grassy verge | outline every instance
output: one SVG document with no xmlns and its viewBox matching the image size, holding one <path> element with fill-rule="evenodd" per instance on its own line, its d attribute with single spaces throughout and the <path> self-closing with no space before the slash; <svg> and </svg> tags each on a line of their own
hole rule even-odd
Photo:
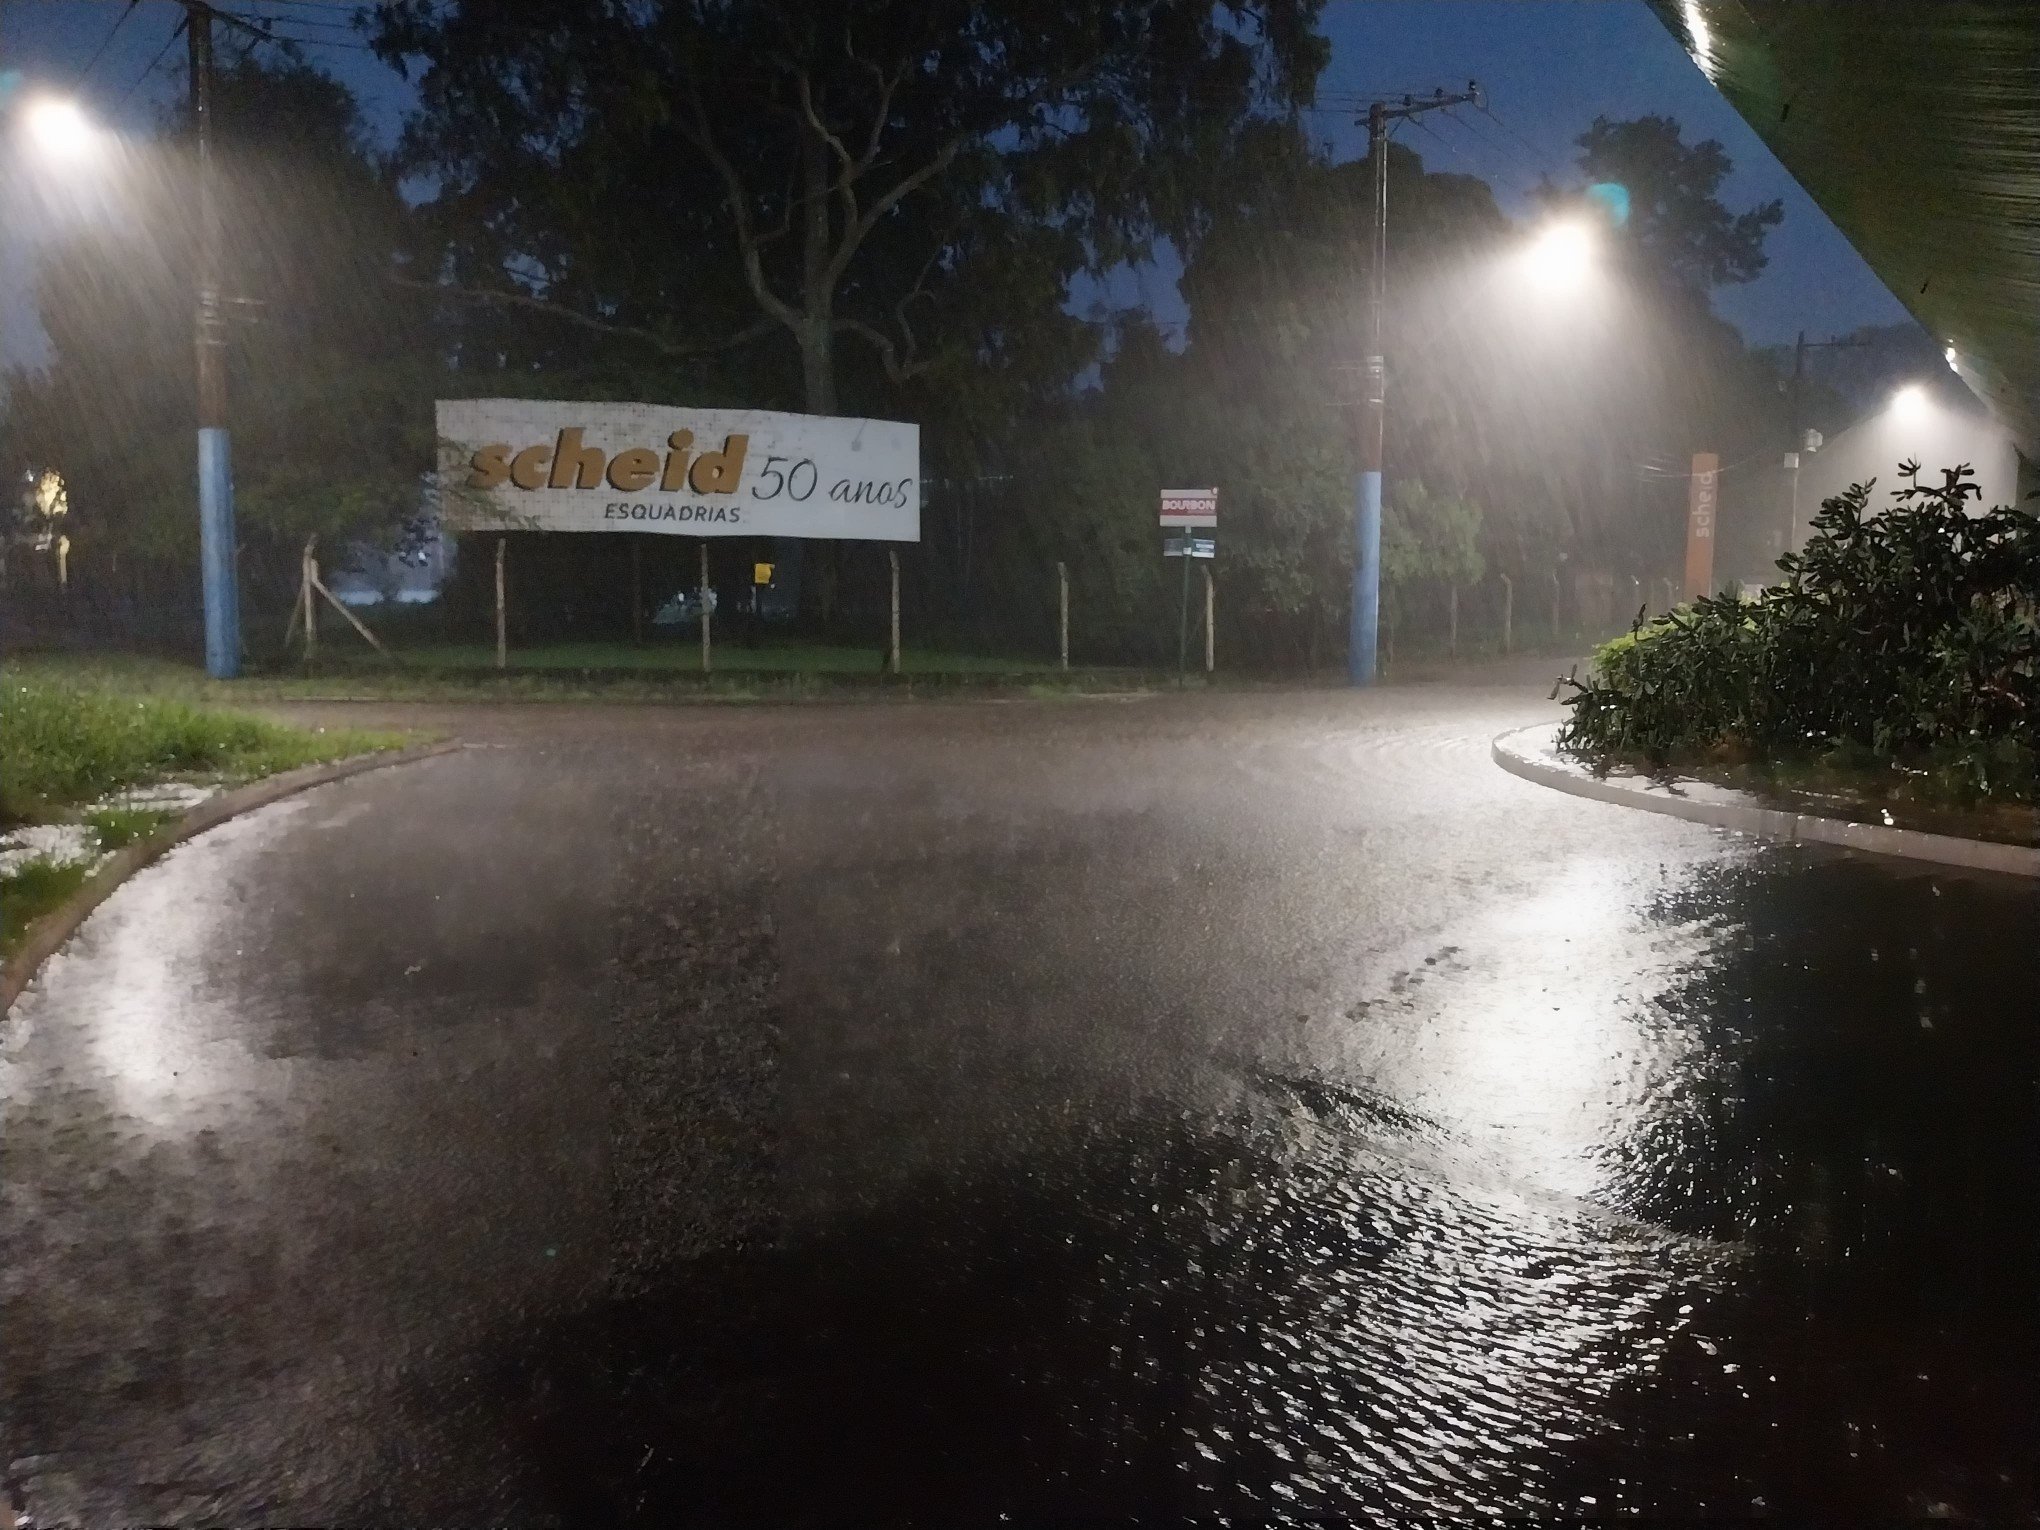
<svg viewBox="0 0 2040 1530">
<path fill-rule="evenodd" d="M 511 669 L 495 671 L 492 650 L 446 645 L 406 650 L 397 664 L 372 656 L 331 661 L 311 675 L 295 669 L 253 673 L 231 682 L 213 682 L 194 666 L 128 655 L 25 655 L 9 661 L 10 672 L 39 680 L 115 690 L 130 696 L 215 704 L 289 700 L 726 702 L 843 699 L 896 694 L 932 695 L 1001 692 L 1053 696 L 1178 687 L 1178 676 L 1134 669 L 1076 668 L 1066 672 L 1049 665 L 976 655 L 906 650 L 900 677 L 882 673 L 876 651 L 801 645 L 715 649 L 715 672 L 701 675 L 695 649 L 660 645 L 563 644 L 511 652 Z M 1193 674 L 1186 683 L 1200 687 L 1206 678 Z"/>
<path fill-rule="evenodd" d="M 306 730 L 154 693 L 148 687 L 122 683 L 116 670 L 62 672 L 12 664 L 0 668 L 0 832 L 38 824 L 77 824 L 77 855 L 36 855 L 0 874 L 0 953 L 13 949 L 34 919 L 63 901 L 83 882 L 100 856 L 150 835 L 177 815 L 174 810 L 106 803 L 111 795 L 176 779 L 231 785 L 309 764 L 400 745 L 400 736 L 352 730 Z"/>
<path fill-rule="evenodd" d="M 93 868 L 88 862 L 57 862 L 36 859 L 0 877 L 0 956 L 11 955 L 35 920 L 57 908 L 83 884 Z"/>
<path fill-rule="evenodd" d="M 101 677 L 60 678 L 24 672 L 0 667 L 0 828 L 56 820 L 69 810 L 122 790 L 180 776 L 242 781 L 349 754 L 396 746 L 394 735 L 295 728 L 245 714 L 217 710 L 120 687 Z"/>
</svg>

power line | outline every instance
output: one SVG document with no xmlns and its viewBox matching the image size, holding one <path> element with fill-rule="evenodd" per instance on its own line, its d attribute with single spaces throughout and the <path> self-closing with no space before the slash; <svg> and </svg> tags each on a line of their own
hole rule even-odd
<svg viewBox="0 0 2040 1530">
<path fill-rule="evenodd" d="M 275 31 L 275 23 L 280 22 L 289 25 L 306 24 L 293 17 L 270 17 L 259 14 L 250 15 L 208 6 L 209 12 L 223 21 L 264 41 L 314 47 L 338 48 L 354 51 L 373 51 L 366 42 L 344 42 L 334 39 L 304 36 Z"/>
<path fill-rule="evenodd" d="M 342 22 L 325 20 L 318 17 L 289 14 L 266 14 L 256 12 L 243 18 L 268 25 L 283 24 L 290 26 L 337 32 L 357 38 L 360 34 L 358 28 L 351 22 Z M 266 0 L 272 5 L 278 0 Z"/>
<path fill-rule="evenodd" d="M 78 81 L 82 83 L 105 54 L 114 37 L 137 8 L 140 0 L 128 0 L 127 4 L 78 74 Z"/>
<path fill-rule="evenodd" d="M 1461 149 L 1425 123 L 1419 118 L 1410 118 L 1410 124 L 1436 141 L 1451 155 L 1461 163 L 1468 166 L 1477 172 L 1483 168 Z M 1446 116 L 1452 115 L 1447 111 Z"/>
<path fill-rule="evenodd" d="M 1674 480 L 1687 480 L 1700 476 L 1690 471 L 1677 471 L 1661 468 L 1649 463 L 1635 463 L 1640 477 Z M 1718 475 L 1738 471 L 1769 458 L 1774 454 L 1760 452 L 1743 458 L 1736 462 L 1721 466 L 1714 470 Z"/>
<path fill-rule="evenodd" d="M 179 20 L 170 33 L 163 46 L 145 69 L 130 85 L 115 104 L 115 110 L 126 103 L 155 70 L 184 32 L 188 21 L 187 17 Z"/>
<path fill-rule="evenodd" d="M 1548 166 L 1551 162 L 1552 156 L 1547 148 L 1542 148 L 1502 119 L 1484 102 L 1479 104 L 1479 110 L 1500 129 L 1514 138 L 1532 153 L 1542 163 Z"/>
<path fill-rule="evenodd" d="M 1533 176 L 1541 182 L 1553 179 L 1547 167 L 1526 159 L 1523 154 L 1501 140 L 1478 129 L 1472 120 L 1448 111 L 1443 115 L 1469 133 L 1490 149 L 1500 154 L 1515 167 L 1515 174 L 1525 177 Z"/>
</svg>

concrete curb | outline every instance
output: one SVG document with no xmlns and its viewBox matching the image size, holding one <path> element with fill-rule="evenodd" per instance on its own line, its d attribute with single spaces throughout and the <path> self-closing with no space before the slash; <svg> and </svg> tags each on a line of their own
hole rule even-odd
<svg viewBox="0 0 2040 1530">
<path fill-rule="evenodd" d="M 1595 777 L 1549 760 L 1549 744 L 1557 726 L 1548 723 L 1497 735 L 1490 748 L 1495 764 L 1515 775 L 1568 794 L 1780 840 L 1829 844 L 1876 854 L 2028 877 L 2040 877 L 2040 849 L 1761 807 L 1743 802 L 1697 799 L 1660 786 Z"/>
<path fill-rule="evenodd" d="M 66 902 L 31 924 L 23 943 L 0 971 L 0 1015 L 5 1015 L 42 966 L 119 885 L 178 845 L 235 817 L 319 785 L 380 768 L 418 761 L 456 751 L 463 746 L 454 739 L 404 750 L 360 755 L 281 773 L 214 796 L 153 835 L 115 851 Z"/>
</svg>

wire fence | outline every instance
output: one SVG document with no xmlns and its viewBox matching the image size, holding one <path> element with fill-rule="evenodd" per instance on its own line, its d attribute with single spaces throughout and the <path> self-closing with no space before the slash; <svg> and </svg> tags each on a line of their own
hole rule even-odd
<svg viewBox="0 0 2040 1530">
<path fill-rule="evenodd" d="M 711 631 L 711 665 L 793 664 L 789 649 L 830 667 L 886 666 L 896 623 L 904 648 L 967 666 L 1172 668 L 1203 662 L 1204 571 L 1213 575 L 1213 656 L 1220 670 L 1268 675 L 1331 672 L 1343 666 L 1347 617 L 1344 570 L 1329 570 L 1316 588 L 1332 593 L 1277 609 L 1254 601 L 1260 588 L 1222 553 L 1184 578 L 1179 560 L 1143 558 L 1054 545 L 1010 512 L 1010 493 L 996 481 L 931 485 L 916 545 L 614 534 L 564 536 L 533 532 L 430 540 L 400 560 L 311 547 L 333 599 L 344 602 L 399 664 L 510 667 L 557 664 L 567 648 L 599 668 L 604 649 L 618 666 L 696 666 L 704 611 Z M 1554 552 L 1460 585 L 1412 581 L 1385 590 L 1379 653 L 1388 671 L 1409 660 L 1573 651 L 1626 630 L 1640 612 L 1663 613 L 1683 598 L 1671 570 L 1594 568 Z M 72 557 L 66 567 L 46 548 L 15 542 L 0 559 L 0 648 L 132 651 L 187 657 L 202 652 L 201 586 L 196 566 L 173 559 Z M 303 580 L 284 550 L 251 536 L 241 552 L 241 593 L 245 656 L 254 669 L 287 669 L 307 662 Z M 319 662 L 347 662 L 373 653 L 320 597 L 311 623 Z"/>
</svg>

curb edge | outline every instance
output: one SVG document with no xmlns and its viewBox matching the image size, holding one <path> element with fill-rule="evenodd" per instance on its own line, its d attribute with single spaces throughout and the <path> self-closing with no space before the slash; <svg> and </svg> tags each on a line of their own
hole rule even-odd
<svg viewBox="0 0 2040 1530">
<path fill-rule="evenodd" d="M 2040 849 L 1733 803 L 1701 802 L 1595 777 L 1584 777 L 1544 762 L 1519 746 L 1525 734 L 1548 734 L 1555 725 L 1544 723 L 1499 734 L 1491 741 L 1492 762 L 1513 775 L 1567 794 L 1779 840 L 1822 844 L 1931 863 L 2040 879 Z"/>
<path fill-rule="evenodd" d="M 215 795 L 151 836 L 115 851 L 68 900 L 30 924 L 21 946 L 0 970 L 0 1017 L 5 1015 L 48 960 L 119 885 L 178 845 L 233 818 L 317 786 L 376 769 L 419 761 L 454 752 L 463 747 L 458 740 L 444 740 L 403 750 L 363 754 L 288 771 Z"/>
</svg>

